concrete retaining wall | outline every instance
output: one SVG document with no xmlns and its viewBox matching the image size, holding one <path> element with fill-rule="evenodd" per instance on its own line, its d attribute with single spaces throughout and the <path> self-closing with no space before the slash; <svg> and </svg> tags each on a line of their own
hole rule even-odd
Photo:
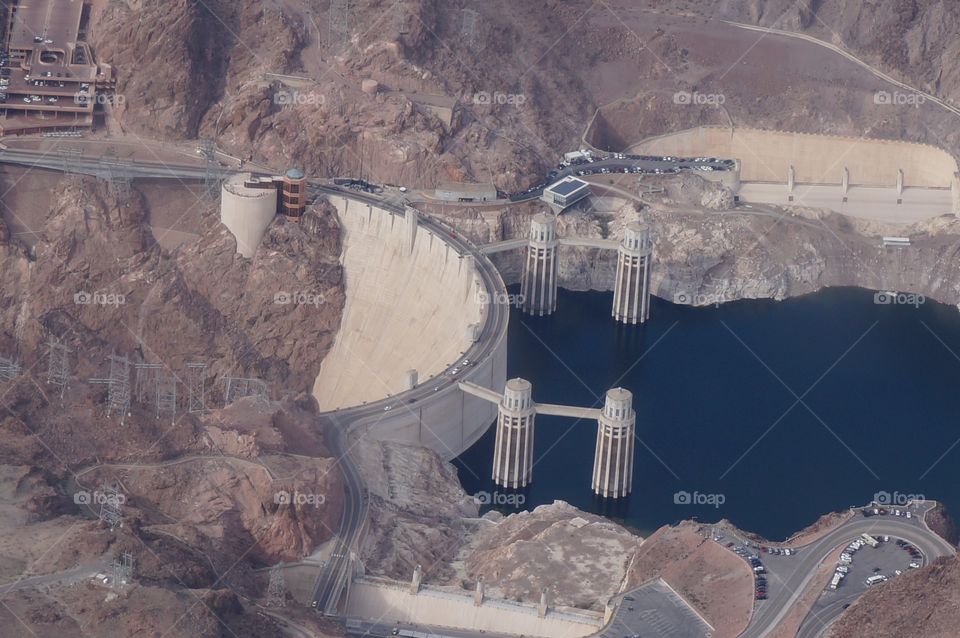
<svg viewBox="0 0 960 638">
<path fill-rule="evenodd" d="M 418 594 L 410 594 L 406 588 L 387 586 L 365 581 L 355 581 L 352 586 L 347 616 L 375 620 L 387 624 L 414 622 L 423 627 L 431 627 L 439 634 L 438 627 L 450 627 L 469 631 L 551 638 L 576 638 L 594 633 L 600 629 L 602 619 L 599 614 L 550 612 L 543 619 L 538 616 L 536 606 L 488 599 L 480 606 L 474 606 L 472 594 L 462 595 L 423 588 Z"/>
<path fill-rule="evenodd" d="M 633 145 L 628 149 L 632 153 L 685 156 L 709 156 L 740 159 L 741 163 L 741 181 L 786 182 L 789 166 L 794 165 L 797 183 L 824 184 L 841 184 L 843 167 L 850 168 L 850 185 L 873 186 L 896 186 L 897 169 L 904 170 L 904 187 L 950 188 L 954 173 L 958 170 L 956 161 L 948 152 L 930 145 L 907 142 L 750 129 L 735 129 L 732 133 L 728 127 L 701 126 L 676 133 L 658 136 Z"/>
</svg>

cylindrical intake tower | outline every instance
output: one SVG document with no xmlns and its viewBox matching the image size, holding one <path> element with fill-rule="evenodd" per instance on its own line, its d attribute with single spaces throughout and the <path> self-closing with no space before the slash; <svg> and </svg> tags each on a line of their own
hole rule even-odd
<svg viewBox="0 0 960 638">
<path fill-rule="evenodd" d="M 524 488 L 532 481 L 532 470 L 535 410 L 532 398 L 532 386 L 529 381 L 519 378 L 507 380 L 502 401 L 499 406 L 493 465 L 493 478 L 496 484 L 508 488 Z"/>
<path fill-rule="evenodd" d="M 557 253 L 556 220 L 554 216 L 548 213 L 539 213 L 532 218 L 526 257 L 521 284 L 522 305 L 525 313 L 542 316 L 551 314 L 556 308 L 557 274 L 558 270 Z"/>
<path fill-rule="evenodd" d="M 604 407 L 599 418 L 592 486 L 594 492 L 601 497 L 610 498 L 620 498 L 628 495 L 631 489 L 633 469 L 635 423 L 636 419 L 632 404 L 632 392 L 622 388 L 614 388 L 607 391 Z"/>
<path fill-rule="evenodd" d="M 651 268 L 652 247 L 649 234 L 649 229 L 644 223 L 632 222 L 626 226 L 623 239 L 618 249 L 612 316 L 618 321 L 629 324 L 644 323 L 649 317 Z"/>
</svg>

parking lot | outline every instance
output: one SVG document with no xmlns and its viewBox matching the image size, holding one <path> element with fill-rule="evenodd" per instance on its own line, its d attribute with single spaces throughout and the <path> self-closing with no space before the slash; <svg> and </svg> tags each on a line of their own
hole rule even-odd
<svg viewBox="0 0 960 638">
<path fill-rule="evenodd" d="M 660 578 L 624 595 L 617 605 L 614 618 L 596 638 L 661 638 L 681 636 L 687 638 L 708 637 L 713 629 L 679 596 Z"/>
<path fill-rule="evenodd" d="M 769 599 L 770 595 L 775 593 L 782 588 L 782 579 L 777 575 L 792 571 L 795 567 L 795 559 L 802 550 L 790 548 L 783 548 L 770 545 L 764 545 L 735 537 L 729 539 L 723 536 L 716 536 L 713 540 L 722 544 L 745 560 L 754 573 L 754 599 L 758 605 Z"/>
</svg>

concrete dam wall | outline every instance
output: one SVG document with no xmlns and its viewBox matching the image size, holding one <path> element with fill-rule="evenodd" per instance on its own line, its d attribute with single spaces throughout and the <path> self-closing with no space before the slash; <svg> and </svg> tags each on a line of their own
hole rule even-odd
<svg viewBox="0 0 960 638">
<path fill-rule="evenodd" d="M 312 391 L 322 411 L 327 411 L 381 401 L 390 395 L 396 397 L 358 425 L 371 437 L 426 445 L 448 459 L 458 455 L 483 434 L 496 418 L 496 407 L 461 392 L 453 381 L 466 379 L 501 392 L 506 378 L 506 330 L 494 337 L 492 353 L 461 368 L 456 378 L 449 374 L 450 367 L 461 363 L 468 354 L 490 310 L 484 301 L 491 298 L 470 256 L 463 256 L 440 235 L 419 223 L 410 248 L 411 229 L 404 217 L 362 202 L 332 195 L 329 199 L 338 211 L 344 235 L 342 261 L 345 275 L 346 301 L 340 329 L 332 349 L 323 362 Z M 431 394 L 414 402 L 400 394 L 410 388 L 410 370 L 416 370 L 420 386 L 430 386 Z"/>
</svg>

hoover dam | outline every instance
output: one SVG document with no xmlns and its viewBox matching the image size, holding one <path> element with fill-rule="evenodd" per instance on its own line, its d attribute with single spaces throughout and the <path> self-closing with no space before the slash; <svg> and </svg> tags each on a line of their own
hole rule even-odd
<svg viewBox="0 0 960 638">
<path fill-rule="evenodd" d="M 376 427 L 376 437 L 425 445 L 450 460 L 476 441 L 496 418 L 496 406 L 461 392 L 454 381 L 469 380 L 488 388 L 502 388 L 506 382 L 507 327 L 504 284 L 492 264 L 449 229 L 419 217 L 415 209 L 389 209 L 386 204 L 330 194 L 341 221 L 346 301 L 339 333 L 317 376 L 313 393 L 322 411 L 333 411 L 370 404 L 370 427 Z"/>
</svg>

